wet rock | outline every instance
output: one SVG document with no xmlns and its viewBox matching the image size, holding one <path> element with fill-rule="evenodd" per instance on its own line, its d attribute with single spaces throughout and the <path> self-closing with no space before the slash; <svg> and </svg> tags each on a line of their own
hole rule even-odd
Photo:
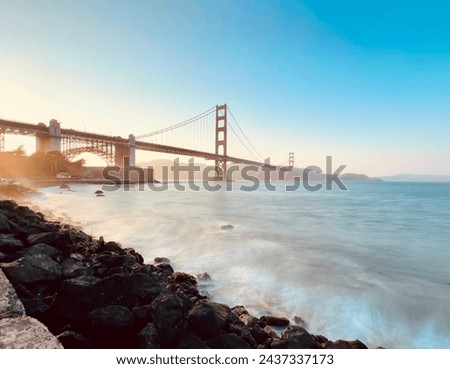
<svg viewBox="0 0 450 369">
<path fill-rule="evenodd" d="M 212 279 L 208 273 L 204 272 L 205 273 L 197 274 L 196 278 L 198 282 L 203 282 L 201 283 L 208 282 L 212 281 Z"/>
<path fill-rule="evenodd" d="M 32 246 L 40 243 L 44 243 L 49 245 L 52 246 L 59 246 L 60 244 L 60 236 L 59 232 L 47 232 L 43 233 L 33 234 L 27 237 L 27 243 Z"/>
<path fill-rule="evenodd" d="M 52 260 L 57 261 L 59 255 L 60 255 L 59 251 L 55 248 L 51 246 L 44 243 L 38 243 L 24 250 L 24 255 L 45 255 L 51 258 Z"/>
<path fill-rule="evenodd" d="M 222 334 L 206 341 L 209 348 L 216 349 L 251 349 L 251 346 L 241 338 L 236 335 L 237 334 L 231 333 Z"/>
<path fill-rule="evenodd" d="M 285 326 L 289 325 L 289 321 L 288 319 L 284 317 L 268 316 L 262 316 L 261 315 L 260 320 L 264 322 L 268 325 L 279 327 Z"/>
<path fill-rule="evenodd" d="M 271 345 L 271 348 L 278 349 L 317 349 L 321 347 L 311 334 L 302 327 L 294 326 L 290 326 L 283 331 L 281 336 L 281 340 L 274 339 Z"/>
<path fill-rule="evenodd" d="M 305 320 L 302 318 L 298 316 L 294 316 L 293 320 L 295 325 L 300 326 L 306 329 L 307 328 L 307 324 Z"/>
<path fill-rule="evenodd" d="M 8 219 L 4 214 L 0 212 L 0 232 L 3 233 L 9 233 L 11 230 L 11 228 L 9 224 Z"/>
<path fill-rule="evenodd" d="M 229 225 L 224 225 L 219 228 L 222 230 L 226 230 L 224 231 L 229 230 L 233 230 L 234 228 L 232 225 L 228 224 Z"/>
<path fill-rule="evenodd" d="M 236 313 L 239 316 L 243 314 L 249 314 L 245 307 L 243 306 L 236 306 L 232 308 L 232 312 Z"/>
<path fill-rule="evenodd" d="M 131 335 L 134 323 L 134 318 L 132 313 L 127 307 L 114 305 L 93 310 L 88 316 L 89 322 L 92 328 L 90 332 L 90 336 L 96 347 L 101 348 L 127 348 L 132 347 L 132 339 Z"/>
<path fill-rule="evenodd" d="M 324 348 L 331 349 L 367 349 L 367 346 L 360 341 L 359 340 L 351 341 L 339 340 L 337 340 L 333 342 L 329 341 L 324 344 Z"/>
<path fill-rule="evenodd" d="M 263 344 L 269 337 L 268 333 L 262 328 L 258 325 L 255 325 L 252 330 L 251 333 L 253 337 L 258 344 Z"/>
<path fill-rule="evenodd" d="M 70 257 L 66 259 L 61 263 L 61 267 L 63 275 L 66 279 L 76 278 L 82 276 L 84 276 L 93 275 L 93 271 L 89 268 L 84 266 L 82 262 L 72 257 Z"/>
<path fill-rule="evenodd" d="M 160 339 L 161 348 L 172 348 L 176 347 L 181 338 L 186 332 L 188 312 L 187 303 L 175 294 L 161 294 L 155 299 L 153 301 L 151 305 L 151 315 Z"/>
<path fill-rule="evenodd" d="M 173 272 L 171 279 L 176 283 L 183 283 L 185 282 L 189 284 L 196 285 L 197 283 L 197 281 L 194 276 L 190 275 L 186 273 L 180 272 L 175 272 L 174 274 Z"/>
<path fill-rule="evenodd" d="M 119 243 L 112 241 L 108 241 L 110 242 L 106 242 L 102 248 L 102 251 L 106 251 L 113 252 L 119 255 L 125 255 L 126 253 L 126 252 L 121 246 Z"/>
<path fill-rule="evenodd" d="M 14 235 L 10 234 L 0 234 L 0 252 L 4 253 L 5 254 L 11 254 L 20 251 L 24 246 L 22 241 L 16 238 L 15 237 Z"/>
<path fill-rule="evenodd" d="M 113 267 L 122 266 L 122 265 L 124 261 L 124 257 L 121 255 L 116 254 L 111 252 L 111 253 L 102 252 L 102 253 L 97 255 L 97 260 L 108 267 L 112 268 Z"/>
<path fill-rule="evenodd" d="M 201 301 L 194 306 L 189 312 L 189 330 L 203 339 L 207 339 L 218 335 L 225 326 L 227 319 L 230 315 L 231 311 L 229 307 L 225 305 L 207 301 Z"/>
<path fill-rule="evenodd" d="M 58 280 L 62 275 L 61 269 L 59 265 L 49 257 L 46 255 L 29 255 L 8 264 L 4 264 L 3 267 L 5 273 L 11 282 L 15 285 L 24 284 L 24 285 L 38 282 L 47 281 L 49 282 Z"/>
<path fill-rule="evenodd" d="M 168 258 L 164 257 L 155 257 L 154 260 L 154 264 L 158 266 L 160 264 L 170 264 L 170 260 Z"/>
<path fill-rule="evenodd" d="M 149 323 L 138 334 L 137 341 L 137 348 L 142 349 L 158 349 L 161 347 L 160 345 L 158 333 L 154 323 Z"/>
<path fill-rule="evenodd" d="M 100 280 L 96 277 L 88 276 L 83 276 L 65 280 L 62 284 L 54 305 L 58 315 L 69 322 L 76 324 L 85 324 L 89 313 L 93 310 L 111 305 L 118 305 L 126 307 L 130 309 L 137 305 L 137 301 L 133 291 L 131 282 L 127 276 L 117 274 Z"/>
<path fill-rule="evenodd" d="M 57 338 L 66 350 L 67 349 L 89 349 L 93 348 L 91 344 L 85 337 L 78 333 L 70 330 L 66 331 L 65 331 L 57 336 Z"/>
<path fill-rule="evenodd" d="M 130 276 L 130 279 L 132 286 L 133 291 L 141 305 L 145 305 L 149 304 L 161 293 L 165 291 L 165 287 L 163 283 L 159 280 L 153 277 L 146 274 L 141 273 L 137 273 Z"/>
<path fill-rule="evenodd" d="M 201 340 L 198 336 L 191 334 L 189 334 L 185 337 L 184 337 L 177 347 L 177 349 L 209 349 L 209 348 L 205 341 Z"/>
</svg>

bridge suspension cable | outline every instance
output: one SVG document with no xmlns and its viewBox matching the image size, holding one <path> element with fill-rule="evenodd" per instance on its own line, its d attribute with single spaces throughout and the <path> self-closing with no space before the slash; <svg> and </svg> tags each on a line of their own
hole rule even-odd
<svg viewBox="0 0 450 369">
<path fill-rule="evenodd" d="M 195 122 L 205 117 L 214 112 L 215 112 L 216 107 L 212 107 L 206 111 L 196 116 L 189 119 L 173 125 L 163 129 L 139 136 L 136 136 L 136 139 L 142 139 L 153 136 L 161 134 L 181 127 Z"/>
<path fill-rule="evenodd" d="M 233 127 L 228 120 L 229 127 L 230 127 L 232 131 L 248 152 L 255 158 L 259 161 L 265 162 L 264 161 L 265 159 L 254 146 L 248 138 L 247 136 L 242 129 L 229 108 L 228 109 L 228 110 L 233 120 L 237 127 L 253 150 L 253 151 L 248 148 L 248 147 L 238 135 L 236 131 L 233 128 Z"/>
</svg>

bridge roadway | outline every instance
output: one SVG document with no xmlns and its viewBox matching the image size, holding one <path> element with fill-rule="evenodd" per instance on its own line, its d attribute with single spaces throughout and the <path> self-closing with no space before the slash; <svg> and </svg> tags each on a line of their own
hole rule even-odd
<svg viewBox="0 0 450 369">
<path fill-rule="evenodd" d="M 207 160 L 214 160 L 218 159 L 233 163 L 275 168 L 265 163 L 236 157 L 217 155 L 213 153 L 159 144 L 150 143 L 142 141 L 136 141 L 135 144 L 138 150 L 158 152 L 186 156 L 203 158 Z M 0 119 L 0 132 L 9 134 L 26 135 L 40 135 L 42 136 L 49 135 L 48 128 L 45 124 L 34 124 L 24 123 Z M 94 141 L 99 141 L 127 146 L 130 140 L 117 136 L 111 136 L 79 131 L 65 128 L 61 128 L 61 138 L 70 138 L 79 140 Z"/>
</svg>

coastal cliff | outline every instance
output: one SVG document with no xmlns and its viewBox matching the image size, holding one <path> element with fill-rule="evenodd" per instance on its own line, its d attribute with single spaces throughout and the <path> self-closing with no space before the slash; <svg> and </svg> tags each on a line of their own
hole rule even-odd
<svg viewBox="0 0 450 369">
<path fill-rule="evenodd" d="M 255 318 L 242 306 L 231 307 L 211 300 L 202 294 L 200 285 L 210 283 L 210 277 L 206 273 L 197 277 L 173 270 L 168 259 L 161 256 L 148 265 L 135 249 L 123 247 L 115 241 L 105 242 L 102 237 L 96 239 L 71 226 L 46 219 L 43 214 L 9 200 L 0 201 L 0 266 L 16 292 L 1 291 L 2 296 L 14 296 L 15 292 L 20 300 L 14 299 L 19 316 L 23 317 L 22 303 L 28 319 L 37 320 L 45 325 L 65 348 L 275 348 L 283 349 L 304 348 L 367 348 L 360 340 L 349 341 L 345 340 L 330 341 L 324 336 L 311 334 L 305 329 L 303 320 L 299 318 L 292 325 L 287 318 L 267 316 Z M 9 338 L 3 347 L 14 347 L 13 330 L 8 328 L 0 331 L 0 344 L 7 334 Z M 19 341 L 21 333 L 16 334 Z"/>
</svg>

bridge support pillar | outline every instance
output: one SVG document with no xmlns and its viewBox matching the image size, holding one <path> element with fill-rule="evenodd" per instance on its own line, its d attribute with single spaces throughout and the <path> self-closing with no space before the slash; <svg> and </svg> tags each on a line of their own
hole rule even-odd
<svg viewBox="0 0 450 369">
<path fill-rule="evenodd" d="M 36 151 L 45 153 L 53 151 L 61 152 L 61 132 L 60 123 L 56 119 L 52 119 L 49 123 L 48 132 L 47 134 L 42 134 L 36 135 Z"/>
<path fill-rule="evenodd" d="M 216 105 L 216 120 L 215 143 L 215 147 L 216 161 L 215 159 L 216 180 L 226 180 L 227 160 L 226 161 L 227 155 L 227 105 L 226 104 L 222 105 Z"/>
<path fill-rule="evenodd" d="M 129 165 L 131 166 L 135 166 L 136 164 L 136 140 L 134 135 L 130 133 L 129 138 L 128 144 L 129 148 Z"/>
<path fill-rule="evenodd" d="M 289 155 L 289 168 L 292 170 L 294 166 L 294 152 L 290 152 Z"/>
</svg>

